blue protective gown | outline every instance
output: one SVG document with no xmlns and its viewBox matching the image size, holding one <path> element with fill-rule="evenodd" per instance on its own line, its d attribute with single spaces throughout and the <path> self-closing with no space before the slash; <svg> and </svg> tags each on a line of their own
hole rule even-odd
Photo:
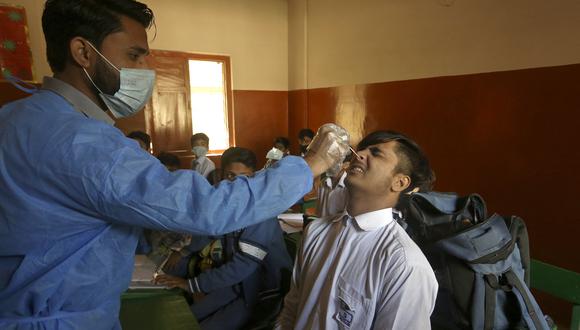
<svg viewBox="0 0 580 330">
<path fill-rule="evenodd" d="M 285 157 L 274 169 L 260 172 L 253 179 L 243 178 L 213 188 L 205 178 L 190 170 L 170 172 L 157 160 L 111 125 L 87 117 L 58 94 L 48 90 L 40 90 L 29 98 L 11 103 L 0 109 L 0 329 L 119 329 L 118 317 L 121 293 L 127 289 L 131 277 L 135 249 L 138 239 L 139 227 L 211 235 L 227 233 L 271 218 L 285 210 L 311 189 L 313 177 L 306 163 L 299 157 Z"/>
</svg>

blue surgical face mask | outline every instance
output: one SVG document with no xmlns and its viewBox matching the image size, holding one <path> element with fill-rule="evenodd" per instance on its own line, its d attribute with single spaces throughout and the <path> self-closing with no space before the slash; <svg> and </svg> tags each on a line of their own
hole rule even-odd
<svg viewBox="0 0 580 330">
<path fill-rule="evenodd" d="M 192 147 L 192 152 L 199 158 L 206 156 L 208 150 L 206 147 L 202 146 L 194 146 L 196 147 Z"/>
<path fill-rule="evenodd" d="M 147 69 L 135 69 L 123 68 L 119 69 L 114 65 L 105 57 L 90 43 L 88 43 L 110 66 L 120 72 L 120 89 L 113 95 L 104 94 L 99 87 L 95 84 L 84 68 L 83 69 L 85 73 L 95 88 L 99 91 L 99 95 L 105 104 L 116 118 L 122 118 L 131 116 L 137 113 L 143 108 L 150 98 L 153 90 L 155 78 L 155 71 Z"/>
</svg>

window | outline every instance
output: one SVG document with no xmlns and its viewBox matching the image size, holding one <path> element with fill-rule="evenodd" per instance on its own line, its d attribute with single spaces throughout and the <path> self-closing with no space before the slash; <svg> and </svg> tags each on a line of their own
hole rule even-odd
<svg viewBox="0 0 580 330">
<path fill-rule="evenodd" d="M 213 55 L 206 55 L 172 51 L 152 50 L 147 60 L 150 67 L 156 71 L 156 82 L 150 103 L 146 107 L 143 113 L 127 119 L 127 122 L 118 121 L 121 127 L 128 131 L 139 129 L 145 131 L 151 135 L 154 155 L 163 151 L 173 153 L 179 156 L 184 167 L 188 167 L 193 158 L 190 141 L 191 136 L 195 133 L 203 132 L 210 137 L 210 154 L 218 154 L 234 144 L 234 126 L 232 106 L 232 98 L 230 60 L 229 56 Z"/>
<path fill-rule="evenodd" d="M 228 126 L 227 87 L 225 81 L 225 64 L 221 61 L 201 60 L 191 59 L 188 61 L 189 75 L 192 134 L 202 132 L 208 135 L 210 139 L 209 149 L 213 151 L 221 151 L 230 147 L 230 136 Z"/>
</svg>

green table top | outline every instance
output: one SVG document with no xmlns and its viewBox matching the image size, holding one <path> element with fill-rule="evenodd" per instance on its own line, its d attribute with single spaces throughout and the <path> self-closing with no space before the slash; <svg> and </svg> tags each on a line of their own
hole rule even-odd
<svg viewBox="0 0 580 330">
<path fill-rule="evenodd" d="M 120 322 L 124 330 L 168 329 L 173 330 L 185 329 L 189 330 L 194 329 L 200 329 L 196 319 L 193 315 L 186 300 L 179 291 L 159 289 L 131 289 L 122 295 L 121 300 Z"/>
</svg>

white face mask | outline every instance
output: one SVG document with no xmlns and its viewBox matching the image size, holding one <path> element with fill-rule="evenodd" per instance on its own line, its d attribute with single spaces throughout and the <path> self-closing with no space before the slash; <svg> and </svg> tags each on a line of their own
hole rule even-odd
<svg viewBox="0 0 580 330">
<path fill-rule="evenodd" d="M 120 89 L 113 95 L 104 94 L 99 87 L 95 84 L 84 68 L 83 69 L 85 73 L 95 88 L 99 91 L 99 95 L 105 104 L 116 118 L 122 118 L 131 116 L 137 113 L 143 108 L 150 98 L 153 90 L 155 78 L 155 71 L 147 69 L 135 69 L 123 68 L 119 69 L 114 65 L 105 57 L 90 43 L 88 43 L 107 63 L 120 72 Z"/>
<path fill-rule="evenodd" d="M 206 147 L 202 146 L 194 146 L 196 147 L 192 147 L 192 152 L 199 158 L 206 156 L 208 150 Z"/>
<path fill-rule="evenodd" d="M 284 155 L 282 151 L 274 147 L 269 151 L 268 152 L 266 156 L 267 159 L 279 160 L 282 159 Z"/>
</svg>

